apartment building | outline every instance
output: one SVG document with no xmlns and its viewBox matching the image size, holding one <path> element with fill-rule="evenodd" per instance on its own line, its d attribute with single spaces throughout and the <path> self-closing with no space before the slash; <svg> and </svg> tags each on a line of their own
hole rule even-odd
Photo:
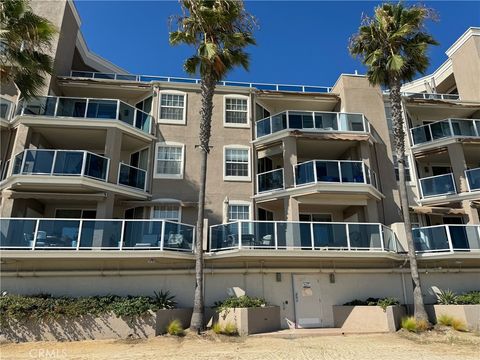
<svg viewBox="0 0 480 360">
<path fill-rule="evenodd" d="M 198 79 L 131 74 L 88 50 L 73 1 L 48 3 L 33 2 L 33 9 L 56 24 L 61 31 L 52 50 L 55 60 L 55 73 L 39 98 L 26 100 L 13 89 L 2 89 L 0 132 L 1 165 L 0 244 L 2 290 L 21 293 L 43 293 L 79 295 L 106 293 L 151 295 L 155 289 L 171 290 L 181 306 L 192 306 L 194 287 L 194 228 L 197 212 L 199 173 L 198 133 L 201 90 Z M 221 82 L 215 91 L 206 197 L 205 292 L 207 306 L 228 296 L 228 288 L 236 287 L 281 307 L 282 327 L 333 327 L 333 306 L 358 298 L 392 296 L 407 304 L 412 302 L 399 205 L 387 96 L 379 87 L 371 87 L 364 76 L 342 74 L 332 87 L 254 83 Z M 461 291 L 477 289 L 480 263 L 480 223 L 478 217 L 480 167 L 480 83 L 480 29 L 471 28 L 447 51 L 448 61 L 432 74 L 404 86 L 404 109 L 407 122 L 411 209 L 426 301 L 434 301 L 431 285 Z"/>
</svg>

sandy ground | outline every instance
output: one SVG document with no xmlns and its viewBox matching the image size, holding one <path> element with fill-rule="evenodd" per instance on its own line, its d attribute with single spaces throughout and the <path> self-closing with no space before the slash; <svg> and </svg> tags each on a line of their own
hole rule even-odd
<svg viewBox="0 0 480 360">
<path fill-rule="evenodd" d="M 405 334 L 374 334 L 368 335 L 324 336 L 293 338 L 256 337 L 234 338 L 212 335 L 201 336 L 189 335 L 183 339 L 166 336 L 145 340 L 92 341 L 72 342 L 42 342 L 0 345 L 0 356 L 1 360 L 14 359 L 63 359 L 67 360 L 82 359 L 92 360 L 139 359 L 180 359 L 184 360 L 195 359 L 274 360 L 281 359 L 297 360 L 314 359 L 353 360 L 378 360 L 382 359 L 435 360 L 457 359 L 462 360 L 480 360 L 480 336 L 476 334 L 447 334 L 424 336 Z"/>
</svg>

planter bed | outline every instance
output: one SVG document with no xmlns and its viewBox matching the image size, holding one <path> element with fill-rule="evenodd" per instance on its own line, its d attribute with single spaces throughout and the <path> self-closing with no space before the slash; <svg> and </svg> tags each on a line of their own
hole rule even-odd
<svg viewBox="0 0 480 360">
<path fill-rule="evenodd" d="M 221 311 L 213 316 L 213 322 L 218 322 L 222 327 L 229 323 L 233 323 L 236 325 L 239 335 L 248 335 L 252 334 L 276 331 L 280 329 L 280 308 L 277 306 L 263 306 L 265 307 L 239 308 L 231 308 Z"/>
<path fill-rule="evenodd" d="M 346 332 L 364 333 L 375 332 L 394 332 L 400 328 L 401 321 L 402 317 L 406 316 L 406 312 L 404 307 L 400 305 L 389 306 L 384 310 L 379 306 L 353 306 L 343 305 L 341 306 L 333 306 L 334 327 L 339 328 Z"/>
<path fill-rule="evenodd" d="M 480 331 L 480 305 L 426 305 L 426 309 L 429 316 L 431 322 L 437 323 L 437 318 L 441 315 L 448 315 L 460 320 L 466 324 L 469 330 L 476 331 Z"/>
</svg>

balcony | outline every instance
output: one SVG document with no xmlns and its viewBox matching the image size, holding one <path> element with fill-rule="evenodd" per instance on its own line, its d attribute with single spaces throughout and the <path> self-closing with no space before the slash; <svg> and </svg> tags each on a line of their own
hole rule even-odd
<svg viewBox="0 0 480 360">
<path fill-rule="evenodd" d="M 285 250 L 335 251 L 348 252 L 370 251 L 381 252 L 402 252 L 403 250 L 392 230 L 380 224 L 357 223 L 307 222 L 263 221 L 239 221 L 210 227 L 210 239 L 209 248 L 211 252 L 216 252 L 228 250 Z"/>
<path fill-rule="evenodd" d="M 295 166 L 295 186 L 297 187 L 311 184 L 324 183 L 333 183 L 370 184 L 377 188 L 375 173 L 369 170 L 367 166 L 361 161 L 339 160 L 341 161 L 331 160 L 313 160 L 296 165 Z"/>
<path fill-rule="evenodd" d="M 480 190 L 480 168 L 476 168 L 474 169 L 470 169 L 465 171 L 465 176 L 467 180 L 469 191 L 476 191 Z"/>
<path fill-rule="evenodd" d="M 64 219 L 0 218 L 0 250 L 67 250 L 76 251 L 99 250 L 143 250 L 192 252 L 194 240 L 194 226 L 162 220 L 98 220 L 76 219 Z"/>
<path fill-rule="evenodd" d="M 459 94 L 451 94 L 429 93 L 419 93 L 407 92 L 403 92 L 401 96 L 412 99 L 423 99 L 430 100 L 428 99 L 439 100 L 449 100 L 457 101 L 461 100 Z"/>
<path fill-rule="evenodd" d="M 52 150 L 38 149 L 36 150 L 25 150 L 15 156 L 13 163 L 12 175 L 36 175 L 59 176 L 78 176 L 91 178 L 102 181 L 106 181 L 108 173 L 110 159 L 87 151 L 73 150 Z"/>
<path fill-rule="evenodd" d="M 117 81 L 149 82 L 164 82 L 177 83 L 200 84 L 201 79 L 177 77 L 144 75 L 126 74 L 81 71 L 71 71 L 70 77 L 89 79 L 113 80 Z M 249 88 L 255 88 L 259 90 L 276 91 L 320 93 L 331 93 L 331 87 L 312 85 L 279 84 L 267 83 L 255 83 L 232 81 L 221 81 L 216 84 L 219 86 L 231 86 Z"/>
<path fill-rule="evenodd" d="M 426 198 L 444 195 L 456 194 L 456 190 L 454 178 L 452 173 L 428 177 L 419 179 L 420 183 L 421 198 Z"/>
<path fill-rule="evenodd" d="M 148 114 L 122 101 L 113 99 L 80 98 L 64 97 L 52 97 L 48 96 L 28 100 L 22 100 L 19 105 L 16 112 L 16 116 L 41 116 L 59 118 L 65 118 L 105 120 L 116 120 L 147 134 L 152 134 L 152 117 Z"/>
<path fill-rule="evenodd" d="M 441 139 L 454 138 L 480 138 L 480 119 L 447 119 L 416 127 L 410 129 L 411 132 L 412 142 L 414 146 L 433 143 Z"/>
<path fill-rule="evenodd" d="M 413 229 L 414 244 L 417 253 L 460 252 L 480 252 L 480 225 L 437 225 L 439 226 L 434 226 L 418 228 Z"/>
<path fill-rule="evenodd" d="M 368 121 L 362 114 L 325 112 L 303 111 L 294 111 L 288 110 L 266 118 L 256 122 L 256 139 L 285 130 L 302 130 L 310 132 L 331 133 L 347 132 L 352 133 L 366 133 L 370 130 Z"/>
<path fill-rule="evenodd" d="M 118 181 L 116 182 L 120 185 L 129 187 L 137 189 L 137 190 L 146 191 L 146 180 L 147 172 L 144 170 L 127 164 L 121 163 L 119 167 Z"/>
<path fill-rule="evenodd" d="M 283 168 L 260 173 L 257 176 L 257 193 L 268 192 L 278 190 L 284 190 L 284 173 Z"/>
</svg>

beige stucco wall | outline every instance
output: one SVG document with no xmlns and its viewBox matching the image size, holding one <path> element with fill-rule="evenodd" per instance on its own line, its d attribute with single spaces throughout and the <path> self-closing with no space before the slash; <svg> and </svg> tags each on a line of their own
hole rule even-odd
<svg viewBox="0 0 480 360">
<path fill-rule="evenodd" d="M 471 36 L 466 42 L 451 55 L 452 64 L 456 83 L 458 91 L 462 100 L 480 101 L 480 36 Z"/>
<path fill-rule="evenodd" d="M 342 329 L 343 332 L 357 332 L 361 333 L 370 332 L 394 332 L 399 329 L 401 320 L 406 314 L 406 310 L 404 307 L 396 306 L 388 306 L 385 310 L 378 306 L 333 306 L 334 326 Z"/>
</svg>

